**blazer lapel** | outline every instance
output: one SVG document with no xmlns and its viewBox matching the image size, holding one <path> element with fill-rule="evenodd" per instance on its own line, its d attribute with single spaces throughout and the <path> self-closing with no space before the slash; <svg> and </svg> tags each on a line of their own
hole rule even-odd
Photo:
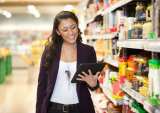
<svg viewBox="0 0 160 113">
<path fill-rule="evenodd" d="M 78 43 L 77 46 L 77 69 L 78 67 L 82 61 L 82 53 L 83 55 L 80 43 Z"/>
<path fill-rule="evenodd" d="M 79 65 L 83 62 L 84 62 L 83 59 L 83 49 L 81 43 L 78 43 L 77 46 L 77 69 Z M 77 83 L 77 93 L 79 97 L 80 86 L 80 83 Z"/>
<path fill-rule="evenodd" d="M 59 67 L 59 63 L 61 54 L 61 49 L 62 45 L 59 45 L 56 49 L 56 55 L 53 63 L 50 71 L 50 75 L 49 79 L 50 83 L 49 81 L 50 85 L 50 88 L 53 89 L 54 88 L 57 77 Z"/>
</svg>

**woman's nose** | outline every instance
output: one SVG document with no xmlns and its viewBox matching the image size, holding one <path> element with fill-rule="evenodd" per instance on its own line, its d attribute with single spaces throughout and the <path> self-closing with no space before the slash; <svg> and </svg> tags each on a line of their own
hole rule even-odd
<svg viewBox="0 0 160 113">
<path fill-rule="evenodd" d="M 68 30 L 69 34 L 73 34 L 73 31 L 70 27 Z"/>
</svg>

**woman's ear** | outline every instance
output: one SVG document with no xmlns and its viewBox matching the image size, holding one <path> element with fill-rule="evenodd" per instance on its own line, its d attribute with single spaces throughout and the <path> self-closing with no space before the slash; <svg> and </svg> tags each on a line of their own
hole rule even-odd
<svg viewBox="0 0 160 113">
<path fill-rule="evenodd" d="M 56 31 L 59 36 L 60 36 L 60 33 L 57 29 Z"/>
</svg>

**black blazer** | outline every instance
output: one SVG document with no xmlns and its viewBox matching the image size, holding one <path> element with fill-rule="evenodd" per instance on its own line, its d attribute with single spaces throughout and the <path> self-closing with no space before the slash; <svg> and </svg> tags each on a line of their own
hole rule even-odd
<svg viewBox="0 0 160 113">
<path fill-rule="evenodd" d="M 53 63 L 50 71 L 48 75 L 47 75 L 46 71 L 42 66 L 44 63 L 44 57 L 46 53 L 47 55 L 47 51 L 44 51 L 41 59 L 41 63 L 39 75 L 38 82 L 37 95 L 36 112 L 37 113 L 47 113 L 48 106 L 50 101 L 50 99 L 52 92 L 54 89 L 55 84 L 57 76 L 59 65 L 61 49 L 62 45 L 56 48 L 56 52 L 57 54 Z M 89 87 L 88 87 L 86 83 L 78 83 L 77 86 L 77 91 L 79 102 L 80 103 L 78 107 L 79 107 L 80 113 L 95 113 L 94 107 L 91 98 L 91 96 L 88 89 L 88 88 L 92 89 Z M 77 68 L 80 63 L 94 63 L 97 61 L 95 51 L 93 47 L 86 45 L 82 43 L 78 43 L 77 46 Z"/>
</svg>

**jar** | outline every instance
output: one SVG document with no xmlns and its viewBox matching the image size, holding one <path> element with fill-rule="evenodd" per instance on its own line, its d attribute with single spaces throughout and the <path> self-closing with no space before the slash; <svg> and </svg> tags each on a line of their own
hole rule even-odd
<svg viewBox="0 0 160 113">
<path fill-rule="evenodd" d="M 143 29 L 143 24 L 141 23 L 135 23 L 134 26 L 133 31 L 131 33 L 131 38 L 136 39 L 142 39 Z"/>
<path fill-rule="evenodd" d="M 120 59 L 119 57 L 119 76 L 126 76 L 126 71 L 127 65 L 127 61 L 125 57 L 121 57 Z"/>
<path fill-rule="evenodd" d="M 146 20 L 146 16 L 145 12 L 146 14 L 145 10 L 145 6 L 143 2 L 137 2 L 136 11 L 136 15 L 135 16 L 137 21 L 145 21 Z"/>
<path fill-rule="evenodd" d="M 138 66 L 138 64 L 135 60 L 136 56 L 133 55 L 132 57 L 131 55 L 127 61 L 128 66 L 127 71 L 127 79 L 130 80 L 132 79 L 134 75 L 137 70 Z"/>
</svg>

